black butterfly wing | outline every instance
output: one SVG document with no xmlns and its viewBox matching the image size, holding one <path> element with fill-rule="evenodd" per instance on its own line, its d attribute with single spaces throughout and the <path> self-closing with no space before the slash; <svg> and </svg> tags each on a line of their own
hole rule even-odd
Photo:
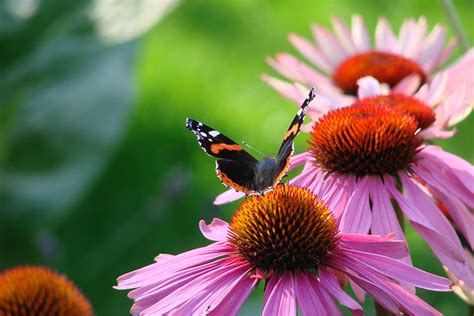
<svg viewBox="0 0 474 316">
<path fill-rule="evenodd" d="M 290 165 L 290 161 L 294 150 L 294 140 L 298 134 L 304 121 L 305 116 L 309 108 L 310 103 L 316 97 L 316 92 L 314 88 L 312 88 L 308 96 L 303 103 L 297 113 L 290 125 L 288 130 L 285 135 L 281 145 L 278 152 L 276 159 L 276 175 L 273 186 L 275 186 L 279 183 L 281 179 L 286 173 Z"/>
<path fill-rule="evenodd" d="M 255 172 L 258 161 L 239 145 L 229 138 L 216 130 L 198 121 L 191 119 L 186 119 L 186 127 L 196 135 L 200 147 L 208 154 L 219 159 L 216 162 L 216 171 L 217 175 L 224 184 L 229 187 L 247 194 L 252 193 L 252 188 L 255 181 Z"/>
</svg>

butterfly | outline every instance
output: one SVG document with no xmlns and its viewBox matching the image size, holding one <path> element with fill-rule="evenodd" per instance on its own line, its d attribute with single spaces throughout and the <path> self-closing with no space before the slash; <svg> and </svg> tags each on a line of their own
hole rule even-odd
<svg viewBox="0 0 474 316">
<path fill-rule="evenodd" d="M 200 122 L 193 119 L 186 119 L 186 127 L 196 135 L 200 147 L 209 155 L 218 158 L 216 162 L 216 172 L 222 183 L 228 187 L 247 194 L 261 194 L 275 187 L 285 175 L 290 165 L 290 161 L 294 150 L 294 140 L 300 130 L 309 107 L 310 102 L 315 98 L 316 94 L 314 87 L 309 93 L 308 97 L 304 101 L 290 125 L 284 137 L 276 157 L 268 156 L 259 161 L 246 151 L 238 144 L 218 131 Z"/>
</svg>

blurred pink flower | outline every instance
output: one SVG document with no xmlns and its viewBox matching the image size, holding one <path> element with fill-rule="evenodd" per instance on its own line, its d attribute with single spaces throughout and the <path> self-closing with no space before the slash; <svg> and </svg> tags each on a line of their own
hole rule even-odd
<svg viewBox="0 0 474 316">
<path fill-rule="evenodd" d="M 292 84 L 264 74 L 263 79 L 284 96 L 298 103 L 303 99 L 308 87 L 316 86 L 319 93 L 319 102 L 311 107 L 308 114 L 315 121 L 330 110 L 351 104 L 356 100 L 355 96 L 358 89 L 358 80 L 367 76 L 372 76 L 383 84 L 385 94 L 390 92 L 414 95 L 420 84 L 425 84 L 415 96 L 421 98 L 429 106 L 435 109 L 436 115 L 435 129 L 426 133 L 426 138 L 449 137 L 452 133 L 435 133 L 440 130 L 453 125 L 465 118 L 470 112 L 474 103 L 474 49 L 470 49 L 462 58 L 441 72 L 436 81 L 434 71 L 447 59 L 455 45 L 455 40 L 445 46 L 446 28 L 437 24 L 427 36 L 426 19 L 422 17 L 417 21 L 410 19 L 403 23 L 398 37 L 394 35 L 389 24 L 385 18 L 380 18 L 376 27 L 374 48 L 371 46 L 368 31 L 361 16 L 353 16 L 351 29 L 340 19 L 336 17 L 332 19 L 334 32 L 317 25 L 312 27 L 316 45 L 297 35 L 290 35 L 290 40 L 300 53 L 315 65 L 319 70 L 309 66 L 291 55 L 286 53 L 277 54 L 275 58 L 268 58 L 268 63 L 279 73 L 296 84 Z"/>
<path fill-rule="evenodd" d="M 389 311 L 397 314 L 401 312 L 420 315 L 438 315 L 437 311 L 413 294 L 407 287 L 415 286 L 438 291 L 450 290 L 449 280 L 419 270 L 398 260 L 407 255 L 406 244 L 390 235 L 384 237 L 339 233 L 336 221 L 326 205 L 306 189 L 292 186 L 280 186 L 263 196 L 252 196 L 244 200 L 232 218 L 230 224 L 215 218 L 210 225 L 200 222 L 202 234 L 215 243 L 177 255 L 158 255 L 155 263 L 119 277 L 117 289 L 134 289 L 128 294 L 135 302 L 130 312 L 139 315 L 177 314 L 182 315 L 236 315 L 252 291 L 261 280 L 266 282 L 262 315 L 297 315 L 297 309 L 304 315 L 343 315 L 334 301 L 350 309 L 355 315 L 362 315 L 362 307 L 344 291 L 342 282 L 348 280 L 360 298 L 365 291 Z"/>
</svg>

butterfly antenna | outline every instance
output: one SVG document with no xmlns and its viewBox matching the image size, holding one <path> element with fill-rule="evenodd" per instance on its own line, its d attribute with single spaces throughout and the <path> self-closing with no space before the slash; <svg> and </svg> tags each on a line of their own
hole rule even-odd
<svg viewBox="0 0 474 316">
<path fill-rule="evenodd" d="M 255 148 L 250 145 L 244 141 L 242 141 L 243 145 L 244 145 L 249 148 L 252 149 L 258 153 L 263 157 L 265 156 L 262 152 Z"/>
</svg>

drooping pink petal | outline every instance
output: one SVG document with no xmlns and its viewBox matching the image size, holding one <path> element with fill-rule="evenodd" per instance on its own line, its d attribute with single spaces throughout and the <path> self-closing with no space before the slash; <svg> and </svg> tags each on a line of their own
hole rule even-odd
<svg viewBox="0 0 474 316">
<path fill-rule="evenodd" d="M 319 297 L 326 311 L 328 316 L 337 315 L 342 315 L 342 314 L 332 298 L 329 294 L 327 290 L 322 286 L 320 282 L 311 282 L 311 284 L 314 290 Z"/>
<path fill-rule="evenodd" d="M 453 274 L 444 266 L 446 272 L 448 276 L 454 283 L 453 289 L 455 293 L 467 303 L 474 306 L 474 288 L 470 288 L 462 279 L 460 279 Z M 474 274 L 474 256 L 472 252 L 466 249 L 465 250 L 464 254 L 466 262 L 468 262 L 469 268 L 472 274 Z"/>
<path fill-rule="evenodd" d="M 394 239 L 395 235 L 393 233 L 385 236 L 364 235 L 341 233 L 340 236 L 340 242 L 341 246 L 347 249 L 373 253 L 398 259 L 408 256 L 408 249 L 405 240 L 398 240 Z"/>
<path fill-rule="evenodd" d="M 434 275 L 404 263 L 398 260 L 376 254 L 347 249 L 345 251 L 346 255 L 353 260 L 358 259 L 358 263 L 359 263 L 375 270 L 395 280 L 413 285 L 419 288 L 423 288 L 436 291 L 450 291 L 451 281 L 445 278 Z"/>
<path fill-rule="evenodd" d="M 254 278 L 249 277 L 248 272 L 251 267 L 242 262 L 241 266 L 236 265 L 236 268 L 229 268 L 219 279 L 215 281 L 215 285 L 210 286 L 210 291 L 206 291 L 203 295 L 197 295 L 178 308 L 176 312 L 183 315 L 188 315 L 195 314 L 202 315 L 204 311 L 206 315 L 236 315 L 251 292 L 256 286 L 259 280 Z"/>
<path fill-rule="evenodd" d="M 402 198 L 401 194 L 392 187 L 390 191 L 392 195 L 395 199 L 408 219 L 413 222 L 425 227 L 433 232 L 433 236 L 438 236 L 439 240 L 437 244 L 441 244 L 445 246 L 444 251 L 445 252 L 454 258 L 461 260 L 462 246 L 454 230 L 446 218 L 434 203 L 432 199 L 408 178 L 408 176 L 404 174 L 399 175 L 405 195 Z"/>
<path fill-rule="evenodd" d="M 405 240 L 405 236 L 402 230 L 388 193 L 379 177 L 371 177 L 368 182 L 369 188 L 369 193 L 372 203 L 372 219 L 371 234 L 378 235 L 385 235 L 393 232 L 398 240 Z"/>
<path fill-rule="evenodd" d="M 472 249 L 474 249 L 474 215 L 460 200 L 455 197 L 451 195 L 446 195 L 439 191 L 435 189 L 431 189 L 438 199 L 442 204 L 448 212 L 450 216 L 455 224 L 458 230 L 462 233 L 464 237 L 467 241 Z"/>
<path fill-rule="evenodd" d="M 351 233 L 368 234 L 371 224 L 371 213 L 369 205 L 368 187 L 367 182 L 367 177 L 364 178 L 360 179 L 355 188 L 355 190 L 350 197 L 345 210 L 341 217 L 340 226 L 341 231 L 347 233 Z"/>
<path fill-rule="evenodd" d="M 449 268 L 456 275 L 464 279 L 467 284 L 474 285 L 474 276 L 468 273 L 467 265 L 462 256 L 462 247 L 459 240 L 454 231 L 437 207 L 431 202 L 427 202 L 426 194 L 412 183 L 401 177 L 403 187 L 408 194 L 408 198 L 401 195 L 396 189 L 394 183 L 387 178 L 384 179 L 391 194 L 395 199 L 406 216 L 410 221 L 414 229 L 425 239 L 441 262 Z"/>
<path fill-rule="evenodd" d="M 457 156 L 449 153 L 436 146 L 426 146 L 419 154 L 421 159 L 414 167 L 416 174 L 432 186 L 448 194 L 453 194 L 469 206 L 474 208 L 474 168 L 471 164 Z"/>
<path fill-rule="evenodd" d="M 302 272 L 298 272 L 295 276 L 295 290 L 296 300 L 300 310 L 301 310 L 303 316 L 318 315 L 331 315 L 328 307 L 322 299 L 320 295 L 315 290 L 312 284 L 318 282 L 316 278 L 312 276 L 308 276 L 307 274 Z M 336 315 L 341 315 L 340 311 L 337 308 L 330 311 Z"/>
<path fill-rule="evenodd" d="M 392 312 L 398 312 L 393 310 L 393 299 L 399 307 L 396 309 L 415 315 L 442 315 L 440 313 L 425 302 L 414 295 L 399 285 L 388 279 L 376 271 L 361 265 L 360 263 L 355 260 L 349 260 L 348 258 L 338 257 L 335 263 L 339 265 L 339 269 L 344 269 L 348 275 L 370 294 L 383 300 L 378 302 L 387 308 Z M 381 297 L 380 291 L 374 292 L 372 287 L 366 287 L 367 283 L 387 294 L 385 297 Z"/>
<path fill-rule="evenodd" d="M 216 218 L 214 218 L 211 223 L 212 224 L 207 225 L 204 220 L 200 220 L 199 225 L 200 229 L 203 236 L 212 241 L 221 241 L 225 242 L 227 240 L 228 224 L 228 223 L 220 219 Z"/>
<path fill-rule="evenodd" d="M 262 316 L 297 316 L 297 311 L 295 291 L 295 281 L 293 276 L 289 273 L 284 273 L 280 275 L 275 274 L 269 279 L 265 289 L 263 310 L 262 312 Z"/>
<path fill-rule="evenodd" d="M 319 276 L 321 284 L 331 295 L 333 297 L 342 305 L 348 308 L 356 315 L 362 315 L 362 307 L 350 296 L 342 289 L 334 275 L 326 270 L 324 267 L 319 270 Z"/>
<path fill-rule="evenodd" d="M 229 203 L 241 198 L 246 195 L 242 192 L 237 192 L 237 191 L 233 189 L 230 189 L 225 192 L 219 195 L 215 198 L 214 203 L 215 205 L 219 205 Z"/>
<path fill-rule="evenodd" d="M 229 290 L 226 296 L 222 299 L 220 304 L 212 309 L 212 307 L 208 310 L 208 314 L 213 316 L 226 315 L 232 315 L 237 314 L 248 297 L 253 289 L 258 285 L 259 279 L 255 278 L 249 278 L 245 276 L 242 276 L 242 279 L 232 287 Z"/>
</svg>

